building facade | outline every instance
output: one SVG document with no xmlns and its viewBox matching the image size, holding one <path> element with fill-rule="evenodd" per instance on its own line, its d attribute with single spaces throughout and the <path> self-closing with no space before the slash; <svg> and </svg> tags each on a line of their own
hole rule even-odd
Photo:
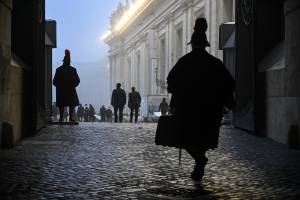
<svg viewBox="0 0 300 200">
<path fill-rule="evenodd" d="M 186 44 L 190 41 L 195 19 L 199 17 L 206 17 L 208 24 L 207 36 L 212 46 L 206 50 L 222 59 L 223 53 L 219 48 L 219 27 L 221 23 L 234 21 L 235 17 L 235 0 L 222 0 L 218 1 L 204 0 L 136 0 L 124 5 L 120 4 L 118 8 L 111 16 L 111 31 L 104 37 L 104 41 L 110 46 L 109 56 L 110 76 L 110 90 L 114 89 L 116 83 L 120 82 L 128 93 L 133 85 L 139 90 L 142 95 L 166 94 L 166 77 L 168 73 L 180 57 L 192 50 L 191 46 Z"/>
</svg>

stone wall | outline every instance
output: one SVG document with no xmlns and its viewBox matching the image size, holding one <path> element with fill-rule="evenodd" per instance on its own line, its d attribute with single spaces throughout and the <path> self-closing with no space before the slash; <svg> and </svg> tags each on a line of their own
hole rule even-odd
<svg viewBox="0 0 300 200">
<path fill-rule="evenodd" d="M 3 130 L 2 132 L 3 122 L 7 120 L 7 116 L 4 116 L 7 109 L 5 109 L 5 104 L 7 99 L 5 95 L 5 88 L 7 84 L 6 81 L 5 75 L 8 69 L 9 69 L 11 54 L 11 13 L 12 3 L 11 1 L 7 1 L 1 0 L 0 3 L 0 57 L 0 110 L 3 112 L 0 112 L 0 143 L 2 147 L 2 138 Z"/>
<path fill-rule="evenodd" d="M 24 47 L 27 52 L 30 52 L 30 46 L 27 50 L 19 36 L 25 34 L 13 34 L 13 29 L 15 26 L 14 22 L 19 22 L 23 27 L 27 27 L 22 22 L 14 21 L 12 11 L 15 8 L 11 0 L 0 0 L 0 75 L 0 141 L 0 146 L 10 147 L 23 137 L 29 135 L 33 135 L 35 131 L 32 128 L 35 123 L 32 119 L 32 98 L 31 94 L 32 88 L 32 66 L 29 66 L 30 62 L 24 60 L 20 57 L 28 57 L 21 53 L 16 55 L 13 51 L 14 47 L 16 50 L 16 45 Z M 27 37 L 26 42 L 30 43 L 32 37 Z M 26 28 L 30 28 L 30 26 Z"/>
<path fill-rule="evenodd" d="M 300 126 L 300 89 L 299 91 L 300 79 L 300 25 L 298 21 L 300 17 L 300 1 L 296 0 L 285 0 L 281 7 L 279 7 L 281 11 L 276 10 L 275 14 L 281 12 L 284 13 L 283 20 L 284 20 L 284 24 L 283 28 L 280 27 L 279 19 L 275 21 L 274 17 L 268 17 L 275 22 L 274 23 L 272 28 L 272 23 L 268 22 L 268 29 L 270 33 L 258 34 L 256 38 L 258 44 L 264 42 L 264 48 L 273 45 L 269 45 L 272 37 L 277 34 L 273 27 L 283 30 L 284 35 L 281 42 L 270 50 L 267 54 L 264 59 L 260 60 L 260 64 L 259 69 L 263 69 L 264 72 L 259 72 L 257 91 L 256 98 L 258 98 L 258 104 L 255 106 L 259 106 L 256 113 L 257 131 L 264 132 L 263 134 L 281 143 L 291 145 L 290 142 L 295 143 L 300 147 L 299 128 L 293 128 Z M 269 6 L 268 1 L 264 5 Z M 279 41 L 281 39 L 276 39 L 272 41 Z M 262 12 L 266 12 L 264 8 Z M 270 16 L 271 12 L 267 12 Z M 269 65 L 269 67 L 264 67 Z"/>
</svg>

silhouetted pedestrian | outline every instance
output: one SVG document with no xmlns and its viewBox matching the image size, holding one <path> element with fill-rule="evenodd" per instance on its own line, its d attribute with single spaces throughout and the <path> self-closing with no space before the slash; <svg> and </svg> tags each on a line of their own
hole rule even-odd
<svg viewBox="0 0 300 200">
<path fill-rule="evenodd" d="M 106 121 L 111 123 L 112 121 L 113 112 L 112 111 L 110 106 L 106 111 L 105 116 L 106 114 Z"/>
<path fill-rule="evenodd" d="M 162 116 L 168 115 L 167 114 L 169 111 L 169 106 L 166 100 L 166 98 L 163 98 L 161 104 L 160 102 L 159 111 L 160 111 Z"/>
<path fill-rule="evenodd" d="M 132 92 L 129 93 L 128 107 L 130 108 L 130 122 L 134 121 L 133 120 L 133 113 L 135 113 L 135 124 L 138 121 L 139 109 L 141 102 L 141 97 L 139 92 L 135 91 L 135 87 L 132 87 Z"/>
<path fill-rule="evenodd" d="M 85 104 L 84 113 L 84 122 L 88 122 L 89 120 L 89 107 L 88 109 L 87 104 Z"/>
<path fill-rule="evenodd" d="M 111 105 L 113 106 L 114 110 L 114 115 L 115 119 L 114 119 L 116 123 L 119 122 L 121 123 L 123 120 L 123 110 L 126 103 L 126 94 L 124 90 L 122 89 L 121 88 L 121 84 L 119 83 L 117 83 L 116 87 L 113 91 L 111 99 Z M 118 117 L 118 113 L 119 111 L 119 115 Z"/>
<path fill-rule="evenodd" d="M 57 119 L 57 115 L 59 114 L 59 111 L 56 105 L 56 102 L 54 102 L 52 106 L 52 116 L 54 121 L 58 120 Z"/>
<path fill-rule="evenodd" d="M 79 121 L 82 122 L 83 120 L 84 111 L 84 107 L 82 105 L 81 103 L 77 109 L 77 116 Z"/>
<path fill-rule="evenodd" d="M 67 122 L 68 121 L 69 111 L 68 113 L 68 108 L 66 107 L 64 107 L 63 117 L 63 121 Z"/>
<path fill-rule="evenodd" d="M 95 115 L 94 117 L 95 113 L 95 109 L 94 108 L 90 103 L 89 108 L 89 122 L 94 122 L 95 120 Z"/>
<path fill-rule="evenodd" d="M 106 116 L 106 109 L 104 105 L 102 105 L 100 109 L 100 113 L 99 111 L 101 118 L 101 122 L 105 122 L 106 121 L 105 117 L 106 118 L 105 114 Z"/>
<path fill-rule="evenodd" d="M 79 77 L 75 68 L 70 65 L 71 59 L 70 52 L 69 50 L 65 50 L 65 55 L 63 61 L 63 65 L 56 69 L 55 75 L 53 81 L 53 83 L 56 87 L 56 105 L 59 107 L 60 115 L 59 121 L 63 121 L 64 107 L 69 107 L 69 120 L 71 121 L 75 121 L 73 118 L 73 114 L 75 106 L 79 105 L 79 102 L 76 90 L 76 87 L 79 85 L 80 81 Z"/>
<path fill-rule="evenodd" d="M 167 78 L 168 88 L 168 92 L 172 94 L 173 101 L 170 108 L 175 108 L 174 116 L 176 120 L 176 128 L 179 132 L 181 137 L 181 144 L 192 157 L 195 161 L 195 167 L 190 177 L 195 181 L 201 181 L 204 174 L 204 169 L 208 160 L 205 155 L 207 150 L 216 148 L 218 145 L 219 130 L 220 129 L 224 106 L 230 106 L 228 103 L 232 96 L 234 89 L 234 81 L 232 77 L 221 61 L 208 53 L 205 49 L 209 44 L 206 37 L 207 23 L 205 18 L 200 18 L 196 20 L 193 34 L 191 38 L 192 51 L 181 58 L 171 70 Z M 187 105 L 192 105 L 194 109 L 186 109 Z"/>
</svg>

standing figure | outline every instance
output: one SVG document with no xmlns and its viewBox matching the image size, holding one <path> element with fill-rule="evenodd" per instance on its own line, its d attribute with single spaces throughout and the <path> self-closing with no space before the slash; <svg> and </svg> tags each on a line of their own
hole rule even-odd
<svg viewBox="0 0 300 200">
<path fill-rule="evenodd" d="M 163 98 L 161 104 L 160 102 L 159 111 L 160 111 L 162 116 L 168 115 L 167 114 L 169 111 L 169 106 L 166 100 L 166 98 Z"/>
<path fill-rule="evenodd" d="M 113 112 L 112 111 L 110 106 L 106 111 L 105 113 L 106 121 L 111 123 L 112 121 Z"/>
<path fill-rule="evenodd" d="M 225 106 L 232 108 L 230 104 L 234 90 L 234 81 L 231 75 L 223 64 L 222 61 L 211 55 L 204 49 L 208 46 L 210 46 L 205 33 L 207 29 L 207 23 L 205 18 L 198 18 L 195 23 L 194 32 L 191 38 L 192 51 L 181 58 L 177 62 L 170 72 L 167 78 L 168 88 L 168 92 L 172 94 L 173 102 L 171 108 L 173 107 L 176 128 L 179 132 L 181 140 L 181 145 L 191 156 L 195 161 L 194 169 L 191 174 L 191 178 L 195 181 L 201 181 L 204 174 L 204 169 L 208 160 L 205 154 L 207 150 L 217 148 L 218 145 L 219 131 L 223 114 L 223 110 Z M 187 109 L 187 105 L 193 105 L 193 109 Z"/>
<path fill-rule="evenodd" d="M 89 107 L 88 109 L 87 104 L 85 104 L 84 113 L 84 122 L 88 122 L 89 120 Z"/>
<path fill-rule="evenodd" d="M 124 90 L 122 89 L 121 88 L 121 84 L 119 83 L 116 84 L 116 89 L 113 90 L 111 100 L 111 105 L 113 106 L 114 110 L 114 119 L 116 123 L 118 122 L 122 123 L 123 119 L 123 110 L 126 103 L 126 94 Z M 119 115 L 118 117 L 118 113 L 119 111 Z"/>
<path fill-rule="evenodd" d="M 68 108 L 66 107 L 64 107 L 63 116 L 63 121 L 67 122 L 68 121 L 69 111 L 68 113 Z"/>
<path fill-rule="evenodd" d="M 54 121 L 57 121 L 57 116 L 59 112 L 57 106 L 56 107 L 56 102 L 54 102 L 52 106 L 52 116 Z"/>
<path fill-rule="evenodd" d="M 64 108 L 68 106 L 69 108 L 69 120 L 72 121 L 76 121 L 73 117 L 74 108 L 78 105 L 79 105 L 79 101 L 78 96 L 76 91 L 76 87 L 79 85 L 80 81 L 79 77 L 75 68 L 70 65 L 71 61 L 70 51 L 66 49 L 65 51 L 65 55 L 63 61 L 63 65 L 56 69 L 56 70 L 53 82 L 54 86 L 56 86 L 56 105 L 59 107 L 60 115 L 59 121 L 63 121 Z"/>
<path fill-rule="evenodd" d="M 79 121 L 82 122 L 83 120 L 84 109 L 81 103 L 77 109 L 77 116 Z"/>
<path fill-rule="evenodd" d="M 94 122 L 95 120 L 95 115 L 94 117 L 95 113 L 95 110 L 93 106 L 92 105 L 91 103 L 89 106 L 89 122 Z"/>
<path fill-rule="evenodd" d="M 105 116 L 106 118 L 105 114 L 106 116 L 106 109 L 104 105 L 102 105 L 100 109 L 101 122 L 105 122 L 106 121 Z"/>
<path fill-rule="evenodd" d="M 135 123 L 137 123 L 138 119 L 139 112 L 139 108 L 141 103 L 141 97 L 139 92 L 135 91 L 135 87 L 132 87 L 132 92 L 129 93 L 128 107 L 130 108 L 130 122 L 134 121 L 133 120 L 133 113 L 135 113 Z"/>
</svg>

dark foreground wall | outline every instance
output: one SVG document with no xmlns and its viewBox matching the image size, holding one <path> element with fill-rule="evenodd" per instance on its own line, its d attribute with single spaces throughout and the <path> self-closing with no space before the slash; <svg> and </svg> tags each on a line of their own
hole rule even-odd
<svg viewBox="0 0 300 200">
<path fill-rule="evenodd" d="M 300 40 L 300 0 L 244 0 L 237 3 L 237 94 L 239 111 L 248 109 L 247 102 L 253 102 L 252 111 L 245 122 L 246 126 L 240 125 L 244 128 L 251 123 L 256 134 L 269 137 L 279 142 L 291 145 L 290 142 L 295 144 L 300 143 L 298 127 L 300 126 Z M 242 6 L 242 2 L 250 2 L 254 11 L 250 14 L 252 21 L 247 26 L 244 22 L 245 15 Z M 244 118 L 237 118 L 241 121 Z M 253 122 L 248 119 L 254 119 Z"/>
<path fill-rule="evenodd" d="M 23 137 L 35 134 L 37 129 L 44 125 L 44 116 L 41 102 L 43 98 L 41 94 L 42 89 L 40 88 L 44 65 L 44 47 L 45 43 L 44 36 L 44 0 L 0 0 L 0 90 L 0 143 L 2 147 L 4 143 L 9 143 L 9 147 Z"/>
</svg>

